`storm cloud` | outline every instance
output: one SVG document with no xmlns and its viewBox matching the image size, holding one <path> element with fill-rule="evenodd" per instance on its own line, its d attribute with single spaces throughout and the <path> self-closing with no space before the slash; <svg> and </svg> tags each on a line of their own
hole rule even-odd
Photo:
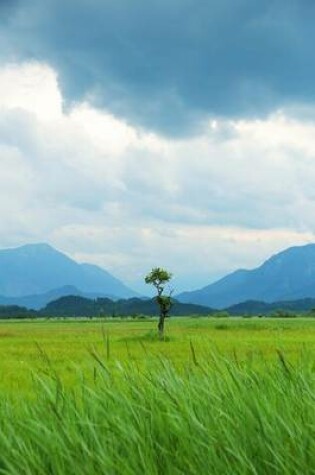
<svg viewBox="0 0 315 475">
<path fill-rule="evenodd" d="M 66 106 L 87 99 L 97 107 L 103 108 L 133 124 L 169 135 L 183 135 L 197 132 L 208 117 L 261 117 L 280 107 L 314 102 L 315 59 L 313 52 L 315 37 L 315 3 L 309 0 L 266 0 L 260 3 L 249 0 L 77 0 L 25 0 L 21 2 L 1 2 L 1 20 L 2 57 L 8 60 L 35 60 L 47 62 L 57 71 Z"/>
<path fill-rule="evenodd" d="M 315 5 L 313 1 L 279 0 L 257 2 L 246 0 L 150 0 L 44 0 L 0 1 L 0 248 L 40 241 L 48 242 L 77 259 L 99 264 L 141 291 L 144 272 L 157 265 L 170 268 L 176 277 L 174 283 L 177 290 L 199 286 L 240 267 L 254 267 L 271 254 L 291 245 L 315 241 L 315 195 L 314 191 L 315 127 L 314 75 Z"/>
</svg>

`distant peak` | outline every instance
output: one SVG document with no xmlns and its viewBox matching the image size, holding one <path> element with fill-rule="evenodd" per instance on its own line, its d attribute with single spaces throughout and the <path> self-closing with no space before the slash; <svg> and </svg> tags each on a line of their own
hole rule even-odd
<svg viewBox="0 0 315 475">
<path fill-rule="evenodd" d="M 313 255 L 315 251 L 315 243 L 308 243 L 308 244 L 293 246 L 285 249 L 279 252 L 274 254 L 268 259 L 264 262 L 264 264 L 277 261 L 280 259 L 286 258 L 289 256 L 300 256 Z"/>
<path fill-rule="evenodd" d="M 29 243 L 31 244 L 26 244 L 16 249 L 18 250 L 36 252 L 60 252 L 53 247 L 49 244 L 45 243 Z"/>
<path fill-rule="evenodd" d="M 21 247 L 26 248 L 33 248 L 47 250 L 55 250 L 50 244 L 41 242 L 42 243 L 34 243 L 26 244 L 23 246 Z"/>
</svg>

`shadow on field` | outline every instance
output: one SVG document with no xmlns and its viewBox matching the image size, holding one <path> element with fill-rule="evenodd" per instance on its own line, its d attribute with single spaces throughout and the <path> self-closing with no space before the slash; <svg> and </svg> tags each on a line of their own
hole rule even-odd
<svg viewBox="0 0 315 475">
<path fill-rule="evenodd" d="M 132 342 L 130 341 L 139 342 L 157 342 L 161 343 L 165 342 L 166 343 L 171 342 L 176 340 L 176 338 L 175 337 L 166 335 L 161 339 L 156 331 L 157 330 L 151 330 L 143 334 L 135 335 L 121 338 L 119 341 L 126 342 Z"/>
</svg>

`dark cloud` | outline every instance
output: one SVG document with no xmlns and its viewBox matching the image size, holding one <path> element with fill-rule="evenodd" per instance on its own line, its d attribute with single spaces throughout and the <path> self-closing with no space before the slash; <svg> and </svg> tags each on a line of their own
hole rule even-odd
<svg viewBox="0 0 315 475">
<path fill-rule="evenodd" d="M 25 0 L 19 4 L 2 33 L 6 37 L 8 53 L 24 59 L 29 58 L 47 61 L 57 69 L 64 94 L 69 103 L 87 97 L 98 106 L 108 108 L 114 113 L 139 125 L 175 135 L 193 131 L 205 116 L 255 116 L 265 114 L 276 107 L 297 103 L 314 102 L 315 57 L 313 51 L 315 36 L 315 3 L 310 0 L 266 0 L 259 2 L 248 0 L 47 0 Z M 0 13 L 8 3 L 1 0 Z"/>
<path fill-rule="evenodd" d="M 18 1 L 19 0 L 0 0 L 0 10 L 1 14 L 6 11 L 8 12 L 9 11 L 12 9 L 16 8 Z"/>
<path fill-rule="evenodd" d="M 6 24 L 10 18 L 11 14 L 14 14 L 18 5 L 20 0 L 0 0 L 0 26 L 2 26 Z"/>
</svg>

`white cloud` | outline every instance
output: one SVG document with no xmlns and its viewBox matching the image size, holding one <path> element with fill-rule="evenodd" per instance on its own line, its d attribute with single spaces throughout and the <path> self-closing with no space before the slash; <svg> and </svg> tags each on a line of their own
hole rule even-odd
<svg viewBox="0 0 315 475">
<path fill-rule="evenodd" d="M 292 244 L 300 244 L 314 240 L 315 226 L 313 218 L 315 210 L 315 121 L 296 118 L 283 111 L 259 121 L 211 121 L 200 136 L 187 139 L 171 140 L 134 128 L 109 114 L 92 108 L 88 103 L 77 104 L 69 112 L 62 111 L 62 100 L 56 75 L 49 66 L 37 64 L 6 65 L 0 72 L 0 246 L 20 244 L 26 241 L 48 241 L 80 259 L 98 263 L 130 283 L 138 286 L 144 273 L 153 265 L 165 265 L 178 276 L 177 286 L 197 286 L 238 267 L 250 267 L 258 264 L 272 253 Z"/>
<path fill-rule="evenodd" d="M 17 64 L 9 64 L 0 69 L 0 107 L 10 109 L 19 109 L 24 111 L 28 111 L 41 120 L 58 119 L 62 113 L 62 98 L 58 86 L 56 73 L 46 65 L 35 62 L 31 63 Z"/>
</svg>

